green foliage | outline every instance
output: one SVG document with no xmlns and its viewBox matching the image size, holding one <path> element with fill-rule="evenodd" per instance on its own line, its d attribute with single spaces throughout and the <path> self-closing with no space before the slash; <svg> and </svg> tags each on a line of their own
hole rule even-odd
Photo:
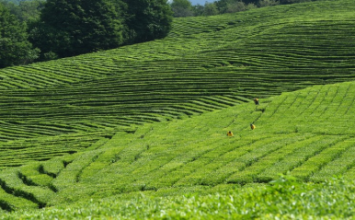
<svg viewBox="0 0 355 220">
<path fill-rule="evenodd" d="M 192 7 L 193 9 L 191 2 L 188 0 L 174 0 L 170 5 L 172 9 L 174 17 L 183 17 L 192 16 L 193 14 Z"/>
<path fill-rule="evenodd" d="M 1 2 L 0 4 L 0 68 L 13 65 L 24 64 L 28 63 L 37 58 L 39 53 L 38 49 L 33 49 L 31 43 L 27 40 L 28 36 L 26 32 L 26 25 L 22 24 L 12 15 L 9 12 Z"/>
<path fill-rule="evenodd" d="M 216 6 L 220 14 L 228 13 L 232 13 L 244 11 L 252 9 L 259 7 L 263 7 L 268 5 L 266 4 L 265 4 L 263 0 L 254 2 L 252 1 L 232 0 L 219 0 L 214 3 Z M 266 0 L 267 2 L 270 0 Z"/>
<path fill-rule="evenodd" d="M 20 4 L 24 2 L 28 2 L 35 1 L 37 0 L 2 0 L 3 2 L 7 2 L 19 5 Z"/>
<path fill-rule="evenodd" d="M 279 4 L 279 1 L 275 0 L 262 0 L 258 2 L 258 6 L 261 7 L 274 6 Z"/>
<path fill-rule="evenodd" d="M 232 13 L 241 11 L 245 11 L 246 10 L 246 6 L 245 3 L 241 1 L 236 1 L 238 2 L 231 3 L 227 5 L 227 7 L 226 12 L 228 13 Z"/>
<path fill-rule="evenodd" d="M 189 218 L 272 218 L 335 217 L 344 218 L 353 215 L 351 207 L 343 215 L 340 207 L 334 206 L 334 215 L 330 214 L 334 203 L 328 203 L 328 197 L 316 197 L 311 193 L 321 194 L 324 183 L 334 175 L 341 175 L 350 180 L 355 176 L 353 124 L 355 83 L 353 74 L 354 29 L 352 19 L 354 1 L 342 0 L 265 8 L 233 14 L 176 19 L 171 33 L 164 39 L 60 60 L 0 70 L 1 103 L 0 140 L 0 208 L 7 211 L 25 208 L 45 207 L 44 212 L 24 211 L 4 215 L 1 210 L 1 218 L 35 218 L 43 213 L 44 218 L 83 218 L 91 216 L 105 218 L 121 212 L 123 218 L 183 218 L 182 213 Z M 321 184 L 301 183 L 284 176 L 279 179 L 277 173 L 284 174 L 290 173 L 300 181 L 313 181 Z M 352 207 L 352 203 L 341 192 L 336 199 Z M 142 202 L 135 202 L 139 194 L 154 197 Z M 194 192 L 192 201 L 184 199 L 189 192 Z M 332 185 L 350 185 L 340 179 Z M 257 96 L 261 102 L 256 106 L 252 101 Z M 250 130 L 249 123 L 255 123 L 256 129 Z M 229 130 L 233 131 L 234 137 L 226 137 Z M 346 187 L 345 192 L 352 196 L 352 190 Z M 96 203 L 97 198 L 112 197 L 101 201 Z M 269 186 L 270 180 L 277 180 Z"/>
<path fill-rule="evenodd" d="M 38 0 L 22 1 L 14 3 L 10 1 L 1 0 L 0 3 L 1 2 L 9 9 L 10 13 L 16 16 L 20 22 L 33 22 L 39 19 L 40 13 L 44 6 L 45 2 L 44 0 Z"/>
<path fill-rule="evenodd" d="M 204 15 L 208 16 L 213 15 L 214 15 L 218 14 L 218 10 L 215 4 L 213 3 L 206 3 L 204 7 Z"/>
<path fill-rule="evenodd" d="M 61 57 L 72 56 L 85 53 L 117 47 L 123 44 L 124 40 L 123 35 L 124 28 L 122 14 L 120 4 L 105 0 L 71 2 L 63 0 L 48 0 L 45 5 L 44 9 L 42 10 L 40 22 L 32 27 L 31 35 L 35 45 L 41 48 L 43 54 L 54 53 Z"/>
<path fill-rule="evenodd" d="M 93 200 L 72 206 L 70 209 L 62 208 L 52 208 L 41 211 L 23 211 L 15 213 L 2 215 L 0 219 L 11 219 L 15 218 L 28 219 L 71 219 L 92 218 L 109 219 L 113 217 L 123 219 L 164 219 L 168 218 L 177 219 L 243 219 L 256 218 L 264 219 L 287 218 L 308 219 L 311 217 L 317 219 L 343 219 L 350 218 L 355 214 L 354 205 L 355 188 L 352 182 L 347 182 L 340 179 L 333 179 L 321 184 L 310 184 L 300 183 L 290 176 L 282 176 L 277 179 L 268 185 L 260 186 L 254 186 L 239 188 L 230 188 L 223 192 L 223 188 L 212 191 L 211 194 L 184 193 L 178 196 L 157 197 L 142 193 L 137 195 L 133 195 L 129 198 L 125 198 L 114 197 L 102 200 Z"/>
<path fill-rule="evenodd" d="M 128 6 L 126 14 L 126 23 L 129 29 L 128 38 L 128 42 L 131 43 L 143 42 L 148 41 L 165 37 L 169 32 L 171 28 L 172 18 L 172 11 L 166 0 L 149 0 L 151 1 L 143 0 L 123 0 Z"/>
<path fill-rule="evenodd" d="M 176 7 L 180 7 L 186 9 L 191 9 L 192 7 L 192 5 L 190 1 L 188 0 L 173 0 L 171 4 L 172 9 L 173 8 Z"/>
<path fill-rule="evenodd" d="M 275 6 L 281 4 L 286 4 L 301 3 L 305 2 L 318 1 L 316 0 L 218 0 L 213 3 L 217 6 L 217 8 L 220 14 L 227 13 L 231 13 L 243 11 L 260 7 Z"/>
<path fill-rule="evenodd" d="M 193 14 L 196 16 L 202 16 L 204 11 L 204 6 L 198 4 L 193 6 L 192 5 Z"/>
<path fill-rule="evenodd" d="M 239 0 L 218 0 L 220 1 L 216 1 L 215 4 L 220 13 L 232 13 L 236 12 L 245 11 L 246 9 L 247 4 L 243 1 Z"/>
<path fill-rule="evenodd" d="M 314 0 L 279 0 L 281 4 L 287 4 L 298 3 L 307 2 L 316 1 Z"/>
<path fill-rule="evenodd" d="M 171 9 L 165 0 L 159 0 L 149 1 L 145 0 L 137 1 L 122 1 L 102 0 L 73 2 L 65 0 L 48 0 L 41 14 L 40 20 L 32 24 L 30 28 L 31 41 L 42 50 L 42 55 L 41 59 L 53 59 L 57 57 L 65 57 L 102 50 L 106 50 L 128 44 L 146 41 L 165 37 L 171 29 L 172 15 Z"/>
</svg>

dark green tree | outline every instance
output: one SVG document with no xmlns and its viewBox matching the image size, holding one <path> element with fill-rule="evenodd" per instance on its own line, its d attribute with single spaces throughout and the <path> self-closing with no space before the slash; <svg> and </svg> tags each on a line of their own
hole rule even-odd
<svg viewBox="0 0 355 220">
<path fill-rule="evenodd" d="M 167 2 L 167 0 L 123 0 L 128 6 L 126 17 L 126 23 L 129 30 L 128 38 L 130 39 L 127 43 L 133 43 L 142 42 L 165 37 L 169 32 L 171 28 L 172 18 L 172 11 L 170 6 Z"/>
<path fill-rule="evenodd" d="M 203 6 L 199 4 L 192 6 L 193 10 L 192 8 L 194 16 L 200 16 L 204 14 L 204 6 Z"/>
<path fill-rule="evenodd" d="M 232 4 L 238 0 L 218 0 L 220 1 L 216 1 L 215 3 L 219 12 L 222 13 L 227 13 L 228 7 L 231 3 Z"/>
<path fill-rule="evenodd" d="M 29 1 L 33 1 L 31 0 L 2 0 L 2 2 L 7 2 L 12 3 L 17 5 L 21 3 L 22 2 Z"/>
<path fill-rule="evenodd" d="M 206 2 L 204 8 L 204 15 L 208 16 L 213 15 L 217 15 L 219 12 L 217 7 L 216 4 L 212 3 L 210 3 Z"/>
<path fill-rule="evenodd" d="M 32 49 L 32 44 L 28 40 L 28 36 L 26 30 L 26 25 L 18 21 L 14 15 L 10 14 L 9 10 L 0 2 L 0 68 L 13 65 L 26 64 L 30 62 L 38 57 L 39 49 Z"/>
<path fill-rule="evenodd" d="M 49 57 L 53 58 L 57 56 L 60 57 L 65 57 L 102 50 L 118 47 L 124 43 L 124 34 L 125 30 L 122 9 L 124 5 L 121 1 L 115 0 L 47 0 L 40 17 L 40 21 L 31 26 L 31 38 L 34 44 L 43 50 L 42 58 Z"/>
<path fill-rule="evenodd" d="M 39 0 L 25 1 L 21 1 L 15 4 L 15 3 L 4 0 L 0 0 L 6 7 L 10 12 L 12 14 L 16 16 L 21 22 L 25 22 L 37 20 L 39 19 L 40 12 L 43 8 L 44 6 L 45 0 Z"/>
<path fill-rule="evenodd" d="M 253 4 L 257 5 L 260 0 L 241 0 L 246 4 Z"/>
<path fill-rule="evenodd" d="M 275 3 L 279 1 L 276 0 L 218 0 L 220 1 L 216 1 L 215 3 L 218 9 L 221 14 L 226 13 L 231 13 L 243 11 L 255 8 L 258 6 L 264 6 L 271 5 L 275 5 Z"/>
<path fill-rule="evenodd" d="M 315 0 L 279 0 L 280 4 L 287 4 L 300 3 L 304 2 L 317 1 Z"/>
<path fill-rule="evenodd" d="M 193 16 L 193 7 L 190 1 L 188 0 L 173 0 L 172 4 L 171 2 L 171 7 L 173 12 L 173 16 L 176 17 L 182 17 Z"/>
<path fill-rule="evenodd" d="M 247 7 L 247 6 L 244 2 L 240 1 L 235 1 L 237 2 L 230 3 L 227 5 L 227 9 L 226 13 L 232 13 L 236 12 L 245 11 Z"/>
<path fill-rule="evenodd" d="M 39 19 L 41 11 L 44 8 L 45 0 L 33 0 L 31 1 L 22 1 L 19 3 L 20 15 L 19 19 L 22 21 L 35 21 Z"/>
</svg>

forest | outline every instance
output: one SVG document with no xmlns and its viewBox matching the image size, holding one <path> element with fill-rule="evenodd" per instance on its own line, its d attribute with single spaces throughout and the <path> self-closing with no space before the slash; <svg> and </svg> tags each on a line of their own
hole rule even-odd
<svg viewBox="0 0 355 220">
<path fill-rule="evenodd" d="M 30 63 L 34 61 L 41 61 L 73 56 L 81 54 L 114 48 L 124 45 L 147 41 L 159 38 L 165 37 L 171 28 L 172 16 L 172 11 L 166 0 L 156 0 L 152 1 L 142 0 L 131 1 L 127 0 L 88 0 L 78 1 L 56 0 L 35 0 L 33 1 L 10 2 L 4 1 L 0 2 L 0 68 L 16 65 L 21 65 Z"/>
</svg>

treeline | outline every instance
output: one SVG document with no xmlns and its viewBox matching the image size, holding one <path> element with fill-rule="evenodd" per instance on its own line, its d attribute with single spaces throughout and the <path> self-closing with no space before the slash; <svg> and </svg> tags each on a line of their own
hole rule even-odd
<svg viewBox="0 0 355 220">
<path fill-rule="evenodd" d="M 3 0 L 3 2 L 13 3 L 16 4 L 20 4 L 22 2 L 29 1 L 33 1 L 31 0 Z"/>
<path fill-rule="evenodd" d="M 238 12 L 260 7 L 273 6 L 281 4 L 288 4 L 304 2 L 317 1 L 315 0 L 218 0 L 212 3 L 205 2 L 205 5 L 194 5 L 188 0 L 172 0 L 171 7 L 173 11 L 173 16 L 176 17 L 199 16 L 205 16 L 221 14 Z"/>
<path fill-rule="evenodd" d="M 78 1 L 66 0 L 46 0 L 22 1 L 13 3 L 8 1 L 0 0 L 0 68 L 14 65 L 27 64 L 36 61 L 41 61 L 48 60 L 115 48 L 124 45 L 147 41 L 159 38 L 165 37 L 171 28 L 172 16 L 171 6 L 164 0 L 82 0 Z"/>
<path fill-rule="evenodd" d="M 171 28 L 172 16 L 179 17 L 223 14 L 237 12 L 259 7 L 310 1 L 313 0 L 218 0 L 212 3 L 207 3 L 193 6 L 189 0 L 174 0 L 170 3 L 166 0 L 36 0 L 0 0 L 0 68 L 9 66 L 26 64 L 37 61 L 44 61 L 115 48 L 124 45 L 147 41 L 160 38 L 166 36 Z"/>
<path fill-rule="evenodd" d="M 3 4 L 7 10 L 9 10 L 10 14 L 14 15 L 20 22 L 25 22 L 34 21 L 39 19 L 40 12 L 44 7 L 45 0 L 0 0 L 0 4 Z"/>
</svg>

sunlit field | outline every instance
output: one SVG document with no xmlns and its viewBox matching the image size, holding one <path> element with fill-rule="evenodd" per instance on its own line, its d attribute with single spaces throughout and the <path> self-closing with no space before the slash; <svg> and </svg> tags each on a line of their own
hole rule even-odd
<svg viewBox="0 0 355 220">
<path fill-rule="evenodd" d="M 170 35 L 164 39 L 53 61 L 1 69 L 0 94 L 0 219 L 71 219 L 75 218 L 174 219 L 259 218 L 264 219 L 348 218 L 353 215 L 355 164 L 354 116 L 355 112 L 355 67 L 354 56 L 355 42 L 354 15 L 355 2 L 348 0 L 314 2 L 262 8 L 233 14 L 175 19 Z M 260 99 L 257 106 L 253 101 L 254 97 Z M 227 136 L 228 131 L 233 132 L 233 136 Z"/>
</svg>

